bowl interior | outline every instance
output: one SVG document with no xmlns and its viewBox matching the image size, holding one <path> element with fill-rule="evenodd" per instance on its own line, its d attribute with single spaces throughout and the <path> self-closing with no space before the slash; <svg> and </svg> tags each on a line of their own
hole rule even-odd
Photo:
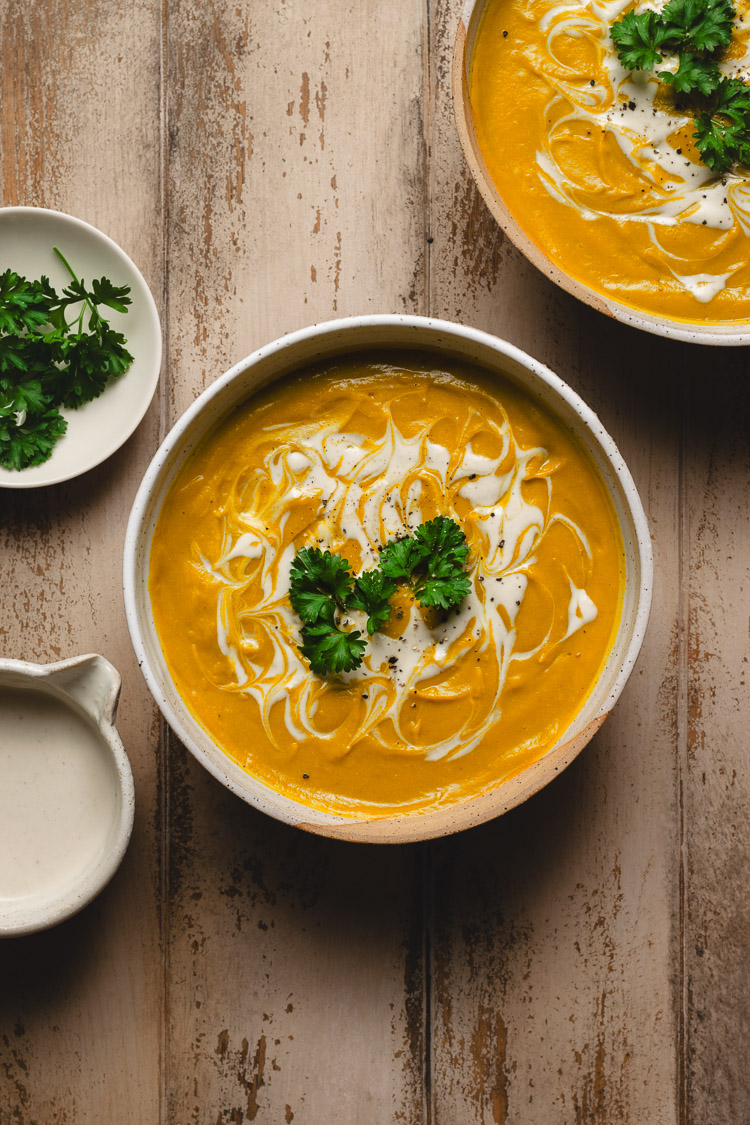
<svg viewBox="0 0 750 1125">
<path fill-rule="evenodd" d="M 323 325 L 289 336 L 241 362 L 200 397 L 172 430 L 147 473 L 133 509 L 125 547 L 125 597 L 132 639 L 150 688 L 168 721 L 199 760 L 225 785 L 251 803 L 282 820 L 328 834 L 366 840 L 405 840 L 443 834 L 496 815 L 533 793 L 576 754 L 608 713 L 635 660 L 645 626 L 651 579 L 650 558 L 645 520 L 633 482 L 613 443 L 593 413 L 559 379 L 518 350 L 487 335 L 441 322 L 407 318 L 372 317 Z M 273 380 L 319 360 L 371 348 L 412 348 L 436 352 L 436 357 L 466 360 L 519 383 L 527 393 L 545 403 L 579 438 L 590 453 L 609 490 L 621 528 L 626 558 L 625 596 L 618 634 L 605 668 L 587 702 L 563 737 L 542 760 L 487 794 L 446 809 L 369 821 L 346 818 L 306 807 L 274 791 L 245 772 L 216 747 L 185 706 L 169 675 L 155 628 L 148 593 L 148 573 L 151 538 L 166 492 L 192 450 L 232 409 Z"/>
<path fill-rule="evenodd" d="M 487 168 L 476 135 L 470 100 L 470 82 L 473 51 L 483 14 L 491 0 L 466 0 L 459 24 L 454 50 L 452 80 L 455 122 L 464 154 L 473 177 L 492 215 L 502 229 L 529 261 L 559 286 L 586 304 L 626 324 L 665 337 L 712 345 L 735 346 L 750 343 L 750 327 L 747 323 L 711 325 L 674 320 L 631 308 L 596 292 L 561 269 L 546 256 L 514 219 Z"/>
</svg>

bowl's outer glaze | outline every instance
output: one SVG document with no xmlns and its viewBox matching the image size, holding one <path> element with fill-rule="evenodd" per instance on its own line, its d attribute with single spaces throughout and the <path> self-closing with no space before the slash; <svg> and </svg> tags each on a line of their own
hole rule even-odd
<svg viewBox="0 0 750 1125">
<path fill-rule="evenodd" d="M 407 842 L 444 835 L 478 824 L 513 808 L 543 786 L 568 765 L 598 729 L 623 688 L 640 649 L 648 617 L 653 576 L 650 539 L 642 506 L 628 469 L 596 415 L 557 376 L 513 346 L 478 330 L 428 318 L 382 315 L 332 321 L 298 331 L 270 344 L 244 359 L 207 389 L 183 415 L 160 447 L 144 477 L 133 506 L 126 535 L 124 558 L 124 596 L 129 629 L 140 667 L 165 718 L 196 758 L 225 786 L 251 804 L 278 819 L 315 833 L 364 842 Z M 240 768 L 213 743 L 179 696 L 168 673 L 154 625 L 148 591 L 148 573 L 151 538 L 167 490 L 192 449 L 222 419 L 261 386 L 317 361 L 358 351 L 406 348 L 433 351 L 442 357 L 468 361 L 512 379 L 552 408 L 558 417 L 577 434 L 594 459 L 611 494 L 622 531 L 626 560 L 626 585 L 621 624 L 607 666 L 581 712 L 552 749 L 541 760 L 482 795 L 443 808 L 376 819 L 353 819 L 310 808 L 273 790 Z"/>
<path fill-rule="evenodd" d="M 720 325 L 700 324 L 668 319 L 637 310 L 604 297 L 570 276 L 553 263 L 529 237 L 513 218 L 486 167 L 476 136 L 470 102 L 469 86 L 473 48 L 483 12 L 490 0 L 467 0 L 459 22 L 453 56 L 452 85 L 455 119 L 459 137 L 468 166 L 489 210 L 500 227 L 529 261 L 556 284 L 586 304 L 623 323 L 664 337 L 709 345 L 737 346 L 750 343 L 750 325 L 746 322 Z"/>
</svg>

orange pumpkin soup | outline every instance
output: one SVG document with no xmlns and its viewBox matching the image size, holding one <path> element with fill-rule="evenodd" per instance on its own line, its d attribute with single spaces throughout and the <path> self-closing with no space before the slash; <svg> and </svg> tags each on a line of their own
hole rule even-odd
<svg viewBox="0 0 750 1125">
<path fill-rule="evenodd" d="M 410 354 L 351 357 L 306 371 L 258 394 L 223 422 L 190 456 L 164 500 L 152 541 L 149 582 L 154 618 L 171 678 L 194 716 L 226 754 L 267 785 L 310 806 L 351 817 L 374 817 L 435 807 L 481 793 L 541 757 L 580 710 L 608 656 L 620 618 L 624 573 L 623 545 L 611 501 L 590 457 L 555 416 L 513 384 L 456 362 L 436 371 L 434 356 Z M 454 518 L 468 537 L 470 592 L 458 608 L 443 614 L 420 607 L 407 588 L 398 589 L 387 626 L 371 638 L 360 668 L 342 675 L 316 675 L 299 649 L 302 624 L 289 603 L 290 569 L 298 549 L 313 546 L 345 555 L 355 575 L 377 566 L 381 547 L 438 515 Z M 363 616 L 350 610 L 341 625 L 365 632 Z"/>
<path fill-rule="evenodd" d="M 694 119 L 655 72 L 630 71 L 619 62 L 610 33 L 611 24 L 635 5 L 628 0 L 489 0 L 480 22 L 472 57 L 470 96 L 476 135 L 487 170 L 517 224 L 557 267 L 598 294 L 632 308 L 674 320 L 719 325 L 750 319 L 750 173 L 739 166 L 719 177 L 701 162 L 693 141 Z M 728 76 L 744 76 L 750 58 L 750 24 L 747 0 L 738 0 L 736 30 L 719 68 Z"/>
</svg>

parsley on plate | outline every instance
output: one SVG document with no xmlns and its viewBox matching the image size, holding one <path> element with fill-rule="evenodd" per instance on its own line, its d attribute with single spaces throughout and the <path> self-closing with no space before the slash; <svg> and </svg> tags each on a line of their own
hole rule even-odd
<svg viewBox="0 0 750 1125">
<path fill-rule="evenodd" d="M 107 307 L 125 314 L 130 303 L 129 286 L 116 286 L 107 278 L 94 279 L 89 288 L 83 280 L 79 280 L 61 252 L 55 246 L 54 251 L 71 276 L 71 282 L 59 295 L 46 277 L 32 281 L 7 268 L 0 276 L 0 466 L 15 471 L 46 462 L 59 438 L 65 433 L 68 425 L 58 408 L 75 409 L 100 395 L 110 381 L 127 371 L 134 357 L 127 351 L 125 337 L 112 329 L 100 310 Z"/>
</svg>

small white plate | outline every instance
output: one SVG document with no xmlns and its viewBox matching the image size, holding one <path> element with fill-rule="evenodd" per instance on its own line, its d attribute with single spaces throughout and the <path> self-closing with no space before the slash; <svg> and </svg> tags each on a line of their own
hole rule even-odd
<svg viewBox="0 0 750 1125">
<path fill-rule="evenodd" d="M 0 488 L 28 488 L 59 483 L 84 473 L 109 457 L 129 438 L 144 416 L 156 390 L 161 364 L 161 329 L 156 305 L 143 276 L 128 256 L 111 239 L 87 223 L 60 212 L 32 207 L 0 208 L 0 273 L 9 268 L 31 280 L 46 275 L 58 292 L 72 280 L 52 249 L 57 245 L 79 278 L 90 284 L 93 279 L 107 276 L 114 285 L 130 285 L 132 302 L 126 315 L 106 308 L 101 311 L 112 327 L 126 337 L 128 349 L 135 359 L 128 371 L 108 386 L 101 396 L 76 410 L 61 410 L 68 422 L 67 433 L 56 443 L 50 460 L 17 472 L 0 468 Z"/>
</svg>

